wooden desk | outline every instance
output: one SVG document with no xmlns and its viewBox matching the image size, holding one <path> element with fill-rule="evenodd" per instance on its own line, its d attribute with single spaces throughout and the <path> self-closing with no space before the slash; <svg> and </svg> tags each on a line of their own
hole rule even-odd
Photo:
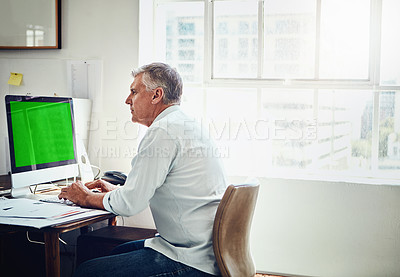
<svg viewBox="0 0 400 277">
<path fill-rule="evenodd" d="M 31 227 L 11 225 L 0 224 L 0 232 L 25 232 L 27 231 L 32 232 L 43 233 L 44 237 L 45 249 L 45 254 L 46 276 L 49 277 L 60 277 L 60 259 L 59 238 L 60 234 L 80 228 L 82 233 L 86 233 L 88 230 L 88 225 L 93 224 L 100 221 L 107 220 L 109 225 L 116 225 L 115 214 L 107 214 L 105 215 L 100 215 L 65 224 L 39 229 Z"/>
<path fill-rule="evenodd" d="M 60 257 L 59 240 L 60 234 L 80 228 L 81 234 L 88 233 L 88 225 L 90 225 L 107 219 L 109 225 L 116 225 L 115 214 L 107 214 L 105 215 L 100 215 L 87 218 L 76 221 L 51 227 L 47 227 L 40 229 L 23 226 L 0 224 L 0 233 L 26 232 L 27 231 L 31 232 L 42 233 L 44 237 L 45 249 L 45 255 L 46 277 L 60 277 Z M 11 185 L 10 175 L 0 175 L 0 186 L 4 189 L 9 189 Z"/>
</svg>

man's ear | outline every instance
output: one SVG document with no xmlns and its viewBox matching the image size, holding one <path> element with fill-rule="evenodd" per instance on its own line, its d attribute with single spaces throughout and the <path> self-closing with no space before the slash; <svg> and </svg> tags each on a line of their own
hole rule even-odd
<svg viewBox="0 0 400 277">
<path fill-rule="evenodd" d="M 161 102 L 162 102 L 163 97 L 164 93 L 163 88 L 159 87 L 157 88 L 153 91 L 152 103 L 151 101 L 152 104 L 157 104 Z"/>
</svg>

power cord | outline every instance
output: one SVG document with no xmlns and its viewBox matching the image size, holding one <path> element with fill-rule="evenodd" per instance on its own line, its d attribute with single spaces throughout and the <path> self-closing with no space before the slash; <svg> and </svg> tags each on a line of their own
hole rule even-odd
<svg viewBox="0 0 400 277">
<path fill-rule="evenodd" d="M 121 226 L 125 226 L 124 217 L 122 216 L 117 216 L 117 219 L 120 219 L 121 223 L 122 223 Z"/>
<path fill-rule="evenodd" d="M 98 179 L 101 172 L 101 169 L 99 167 L 92 165 L 91 166 L 91 167 L 97 169 L 98 171 L 94 178 L 96 181 L 97 177 Z"/>
<path fill-rule="evenodd" d="M 32 243 L 44 245 L 46 243 L 43 242 L 31 240 L 29 236 L 29 231 L 26 231 L 26 235 L 27 239 L 30 243 Z"/>
<path fill-rule="evenodd" d="M 26 231 L 26 236 L 28 241 L 31 243 L 39 244 L 43 245 L 46 243 L 39 241 L 37 241 L 30 239 L 29 235 L 29 231 Z M 62 244 L 67 245 L 68 245 L 68 243 L 64 241 L 64 240 L 59 237 L 59 240 Z"/>
</svg>

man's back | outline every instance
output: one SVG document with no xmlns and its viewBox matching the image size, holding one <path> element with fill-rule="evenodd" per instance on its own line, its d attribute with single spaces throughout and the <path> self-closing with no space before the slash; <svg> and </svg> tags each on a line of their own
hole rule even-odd
<svg viewBox="0 0 400 277">
<path fill-rule="evenodd" d="M 215 262 L 213 258 L 212 241 L 212 226 L 218 205 L 226 188 L 226 182 L 223 168 L 216 147 L 201 127 L 192 119 L 188 117 L 177 106 L 169 108 L 162 113 L 150 127 L 140 147 L 148 150 L 146 140 L 152 142 L 157 135 L 159 151 L 153 149 L 153 153 L 158 152 L 158 159 L 167 157 L 171 161 L 163 184 L 156 189 L 154 195 L 150 201 L 150 205 L 156 225 L 161 237 L 146 242 L 146 246 L 151 247 L 169 257 L 210 273 L 217 273 Z"/>
</svg>

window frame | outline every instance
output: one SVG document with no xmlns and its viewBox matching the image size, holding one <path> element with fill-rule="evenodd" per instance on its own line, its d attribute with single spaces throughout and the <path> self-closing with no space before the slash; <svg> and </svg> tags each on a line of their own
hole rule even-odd
<svg viewBox="0 0 400 277">
<path fill-rule="evenodd" d="M 263 52 L 264 42 L 263 36 L 264 28 L 264 0 L 246 0 L 258 3 L 258 69 L 256 78 L 217 78 L 213 77 L 214 40 L 213 34 L 214 16 L 214 3 L 221 1 L 231 1 L 229 0 L 156 0 L 151 1 L 145 0 L 141 0 L 141 4 L 144 2 L 151 2 L 151 7 L 153 14 L 151 25 L 153 32 L 151 42 L 155 41 L 155 31 L 156 27 L 155 20 L 157 13 L 156 11 L 158 4 L 186 2 L 200 2 L 204 3 L 204 55 L 203 82 L 184 83 L 186 87 L 201 88 L 205 89 L 222 87 L 227 88 L 253 88 L 257 89 L 258 100 L 262 98 L 262 89 L 310 89 L 314 91 L 315 99 L 318 99 L 318 91 L 328 89 L 366 90 L 373 93 L 373 111 L 372 134 L 371 159 L 371 167 L 369 177 L 376 178 L 384 178 L 382 175 L 385 171 L 378 169 L 379 159 L 379 123 L 380 93 L 387 91 L 395 91 L 400 94 L 400 85 L 392 86 L 384 85 L 380 85 L 381 39 L 382 0 L 371 0 L 370 4 L 369 55 L 368 79 L 342 79 L 338 80 L 328 79 L 321 79 L 316 76 L 312 79 L 266 79 L 261 77 L 263 70 L 264 50 Z M 321 15 L 321 0 L 316 0 L 316 29 L 315 74 L 318 75 L 319 53 L 319 39 Z M 141 65 L 145 60 L 147 58 L 139 59 Z M 155 50 L 153 45 L 153 55 L 154 57 Z M 400 179 L 398 175 L 394 179 Z M 260 100 L 258 106 L 262 105 Z M 150 56 L 146 60 L 151 60 Z"/>
<path fill-rule="evenodd" d="M 369 89 L 375 91 L 386 91 L 399 90 L 400 86 L 394 86 L 380 85 L 380 55 L 382 0 L 371 0 L 371 5 L 370 10 L 373 11 L 370 16 L 370 32 L 369 40 L 370 42 L 368 79 L 343 79 L 339 80 L 329 79 L 322 79 L 317 76 L 313 79 L 285 79 L 279 78 L 273 79 L 261 78 L 262 71 L 263 51 L 264 44 L 263 37 L 263 7 L 265 0 L 240 0 L 245 1 L 258 2 L 258 69 L 257 78 L 216 78 L 212 76 L 213 68 L 213 58 L 214 54 L 213 47 L 214 43 L 213 38 L 213 26 L 214 22 L 213 7 L 215 2 L 231 1 L 233 0 L 153 0 L 153 19 L 156 15 L 157 5 L 167 3 L 204 2 L 204 61 L 203 84 L 219 86 L 223 82 L 224 86 L 236 86 L 242 84 L 247 87 L 251 81 L 251 87 L 276 87 L 305 88 L 303 87 L 311 88 L 328 89 L 332 88 L 339 89 Z M 316 24 L 316 53 L 315 66 L 317 75 L 319 60 L 318 54 L 319 46 L 319 33 L 320 25 Z M 316 19 L 320 23 L 321 13 L 321 0 L 316 0 L 317 4 Z M 153 23 L 153 37 L 154 35 L 155 24 Z M 146 2 L 141 0 L 141 3 Z"/>
</svg>

